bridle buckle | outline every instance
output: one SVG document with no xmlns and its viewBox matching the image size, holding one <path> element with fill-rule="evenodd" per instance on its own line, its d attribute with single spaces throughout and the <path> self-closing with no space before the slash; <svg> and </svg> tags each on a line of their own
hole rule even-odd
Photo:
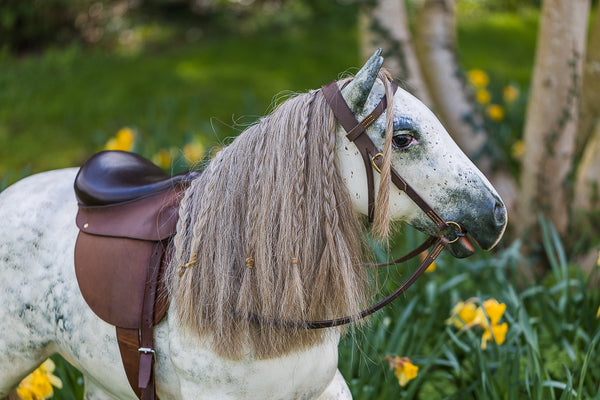
<svg viewBox="0 0 600 400">
<path fill-rule="evenodd" d="M 376 158 L 381 157 L 383 160 L 383 152 L 382 154 L 381 152 L 376 154 L 372 157 L 371 158 L 371 163 L 374 169 L 380 174 L 381 174 L 381 169 L 377 166 L 376 161 L 375 163 Z"/>
<path fill-rule="evenodd" d="M 461 226 L 457 222 L 451 221 L 446 221 L 446 228 L 439 228 L 437 234 L 438 232 L 438 237 L 442 238 L 443 237 L 448 240 L 448 244 L 454 243 L 467 234 L 463 231 Z M 442 231 L 446 231 L 452 228 L 455 238 L 451 239 Z"/>
</svg>

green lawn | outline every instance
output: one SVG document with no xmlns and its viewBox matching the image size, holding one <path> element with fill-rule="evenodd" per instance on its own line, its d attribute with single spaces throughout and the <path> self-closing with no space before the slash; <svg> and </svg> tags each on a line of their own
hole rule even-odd
<svg viewBox="0 0 600 400">
<path fill-rule="evenodd" d="M 122 126 L 136 127 L 151 148 L 172 145 L 181 146 L 187 136 L 200 134 L 209 143 L 216 143 L 234 135 L 259 116 L 267 113 L 275 95 L 284 91 L 304 91 L 336 78 L 339 73 L 359 64 L 355 20 L 350 13 L 347 26 L 338 20 L 333 24 L 316 21 L 288 31 L 262 32 L 244 36 L 209 37 L 192 43 L 172 43 L 131 55 L 74 47 L 58 50 L 51 50 L 44 54 L 20 58 L 5 56 L 0 61 L 0 175 L 30 166 L 33 172 L 78 164 L 95 151 Z"/>
<path fill-rule="evenodd" d="M 191 136 L 199 134 L 208 145 L 220 143 L 224 138 L 233 136 L 258 117 L 265 114 L 278 94 L 315 88 L 347 71 L 355 71 L 359 64 L 355 6 L 337 6 L 337 16 L 325 15 L 296 23 L 285 29 L 263 30 L 247 35 L 207 34 L 194 41 L 176 40 L 151 46 L 131 54 L 103 49 L 82 49 L 76 46 L 60 49 L 51 49 L 42 54 L 20 57 L 0 54 L 0 177 L 11 171 L 10 181 L 27 166 L 31 172 L 77 165 L 99 148 L 121 127 L 131 126 L 139 130 L 145 150 L 151 153 L 164 146 L 180 146 Z M 475 19 L 471 9 L 458 16 L 461 60 L 466 68 L 482 68 L 500 82 L 517 81 L 523 88 L 527 85 L 533 54 L 537 17 L 532 11 L 519 14 L 479 14 Z"/>
<path fill-rule="evenodd" d="M 468 70 L 476 68 L 485 70 L 495 81 L 503 85 L 514 82 L 524 89 L 528 87 L 531 76 L 535 52 L 535 46 L 539 16 L 539 10 L 524 8 L 514 13 L 504 12 L 486 13 L 481 7 L 469 8 L 469 2 L 459 3 L 459 11 L 457 19 L 459 51 L 464 68 Z"/>
</svg>

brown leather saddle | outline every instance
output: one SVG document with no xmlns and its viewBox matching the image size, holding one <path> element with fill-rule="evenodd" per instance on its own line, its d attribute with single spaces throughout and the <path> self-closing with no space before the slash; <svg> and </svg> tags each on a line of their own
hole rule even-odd
<svg viewBox="0 0 600 400">
<path fill-rule="evenodd" d="M 170 176 L 148 160 L 136 154 L 118 151 L 104 151 L 92 156 L 81 168 L 75 180 L 75 191 L 80 205 L 76 220 L 80 230 L 75 247 L 75 269 L 81 293 L 92 310 L 102 319 L 115 327 L 123 363 L 130 385 L 140 399 L 148 400 L 156 398 L 154 375 L 153 326 L 159 323 L 165 315 L 168 305 L 168 300 L 161 278 L 170 241 L 176 230 L 179 204 L 183 191 L 198 172 Z"/>
</svg>

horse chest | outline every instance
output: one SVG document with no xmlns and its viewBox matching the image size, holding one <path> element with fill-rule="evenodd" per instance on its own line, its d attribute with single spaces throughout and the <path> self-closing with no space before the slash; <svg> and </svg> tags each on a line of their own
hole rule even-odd
<svg viewBox="0 0 600 400">
<path fill-rule="evenodd" d="M 220 357 L 187 335 L 180 331 L 175 322 L 169 319 L 170 331 L 169 351 L 172 364 L 180 380 L 182 398 L 209 399 L 306 399 L 317 398 L 331 382 L 337 370 L 339 333 L 337 329 L 332 329 L 329 338 L 319 345 L 304 351 L 290 354 L 273 359 L 255 360 L 250 357 L 240 360 L 227 360 Z"/>
</svg>

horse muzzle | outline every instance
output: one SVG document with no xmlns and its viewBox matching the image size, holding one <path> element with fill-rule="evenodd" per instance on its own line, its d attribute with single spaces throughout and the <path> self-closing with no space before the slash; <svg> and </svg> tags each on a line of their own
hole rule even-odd
<svg viewBox="0 0 600 400">
<path fill-rule="evenodd" d="M 475 252 L 475 246 L 479 247 L 485 251 L 489 251 L 495 247 L 502 237 L 506 228 L 507 222 L 507 213 L 506 208 L 502 201 L 495 195 L 491 195 L 489 199 L 482 204 L 481 203 L 473 205 L 467 212 L 455 220 L 462 228 L 464 235 L 455 242 L 450 244 L 448 248 L 451 253 L 454 257 L 461 258 L 467 257 L 471 255 Z"/>
</svg>

